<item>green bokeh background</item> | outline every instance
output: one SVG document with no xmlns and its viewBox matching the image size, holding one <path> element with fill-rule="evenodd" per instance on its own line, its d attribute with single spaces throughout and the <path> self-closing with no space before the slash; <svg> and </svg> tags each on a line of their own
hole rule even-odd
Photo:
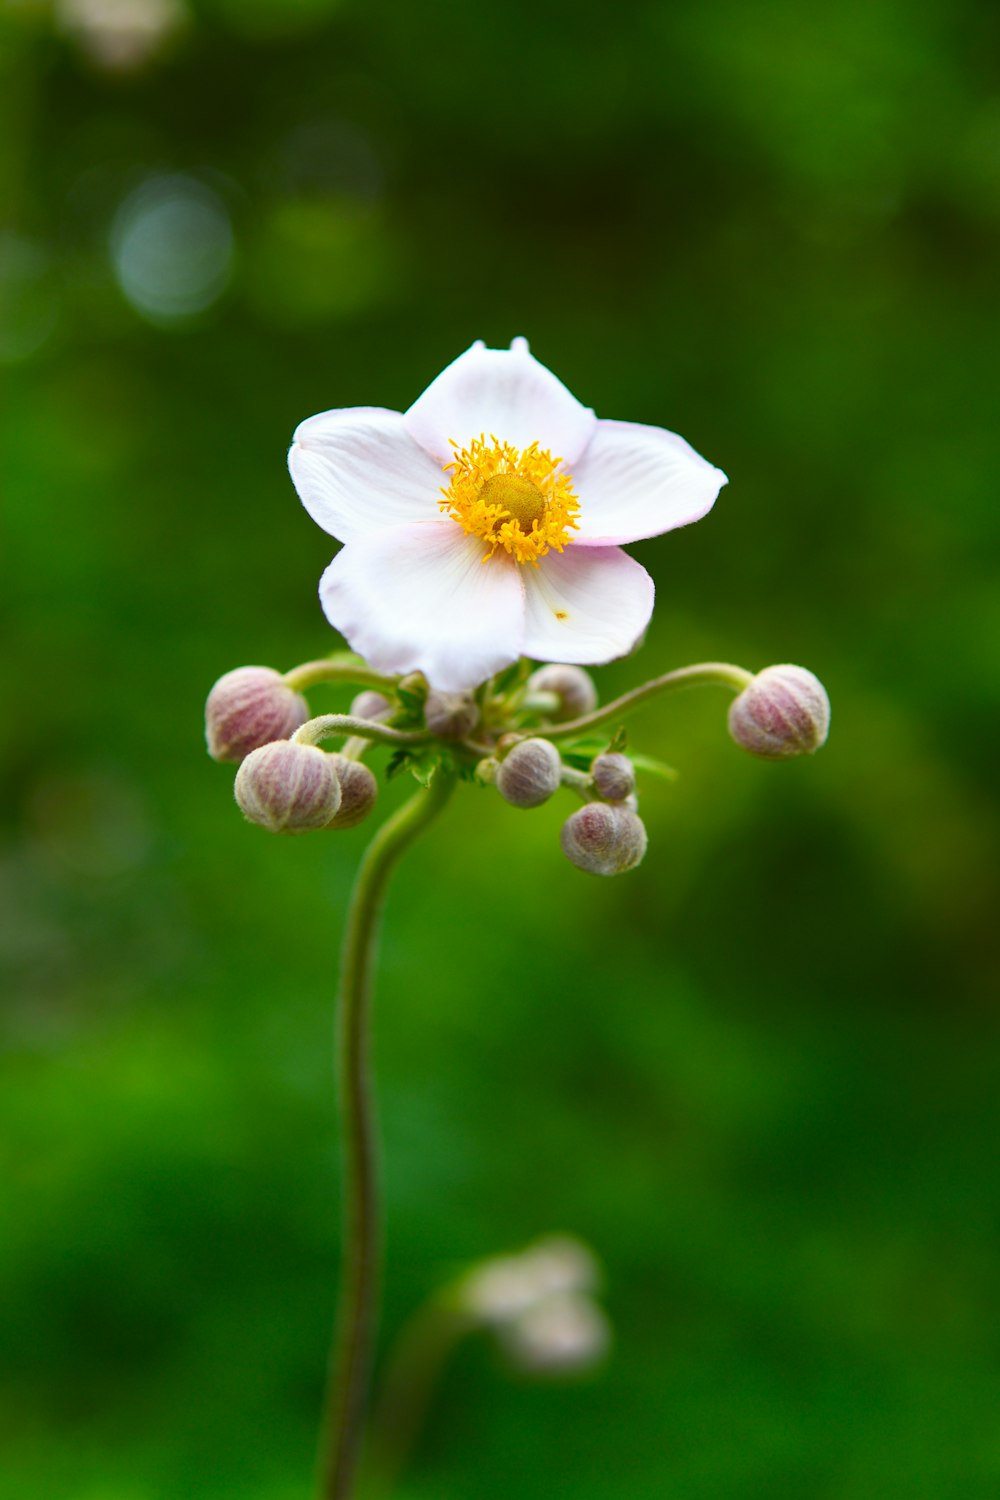
<svg viewBox="0 0 1000 1500">
<path fill-rule="evenodd" d="M 283 467 L 295 422 L 340 404 L 403 407 L 474 337 L 502 346 L 517 334 L 597 413 L 676 428 L 732 478 L 708 520 L 633 550 L 656 577 L 660 602 L 642 654 L 596 674 L 604 697 L 687 660 L 802 661 L 825 679 L 835 707 L 829 747 L 808 763 L 755 763 L 727 741 L 721 693 L 677 698 L 636 718 L 632 743 L 682 772 L 643 791 L 651 849 L 641 870 L 613 883 L 587 879 L 559 854 L 559 805 L 522 815 L 472 787 L 411 857 L 390 898 L 376 1009 L 388 1211 L 385 1337 L 429 1291 L 467 1262 L 560 1229 L 582 1235 L 603 1257 L 617 1348 L 602 1375 L 567 1387 L 512 1381 L 485 1345 L 469 1345 L 448 1374 L 401 1494 L 415 1499 L 991 1499 L 1000 1493 L 1000 1219 L 995 778 L 1000 605 L 996 584 L 1000 201 L 1000 12 L 985 0 L 588 4 L 204 0 L 145 66 L 110 71 L 57 11 L 26 0 L 0 8 L 4 558 L 2 930 L 3 1030 L 4 1497 L 26 1500 L 305 1500 L 338 1259 L 337 1151 L 329 1040 L 339 924 L 366 833 L 277 841 L 243 823 L 201 741 L 201 702 L 216 675 L 248 660 L 287 667 L 336 647 L 314 593 L 333 546 L 300 509 Z M 235 256 L 226 290 L 200 314 L 151 322 L 121 292 L 109 248 L 120 207 L 146 179 L 181 173 L 210 187 L 233 225 Z"/>
</svg>

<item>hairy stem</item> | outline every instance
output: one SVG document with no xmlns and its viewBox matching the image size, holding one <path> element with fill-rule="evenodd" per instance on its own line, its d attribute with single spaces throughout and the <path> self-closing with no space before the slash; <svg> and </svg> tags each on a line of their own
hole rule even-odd
<svg viewBox="0 0 1000 1500">
<path fill-rule="evenodd" d="M 542 732 L 548 740 L 572 738 L 635 710 L 660 693 L 683 688 L 711 685 L 722 686 L 736 692 L 742 691 L 754 678 L 752 673 L 732 664 L 709 662 L 694 665 L 675 670 L 648 682 L 589 714 L 574 720 L 550 726 L 546 725 Z"/>
<path fill-rule="evenodd" d="M 287 686 L 299 693 L 321 683 L 345 683 L 393 694 L 399 678 L 385 676 L 372 670 L 359 658 L 347 652 L 331 657 L 301 664 L 283 675 Z"/>
<path fill-rule="evenodd" d="M 376 1319 L 376 1299 L 380 1233 L 376 1132 L 369 1052 L 370 1010 L 377 931 L 389 877 L 401 855 L 446 804 L 454 781 L 439 772 L 429 788 L 420 792 L 382 825 L 367 849 L 356 880 L 344 935 L 337 1026 L 337 1056 L 345 1186 L 343 1254 L 339 1311 L 331 1357 L 320 1487 L 321 1500 L 351 1500 L 358 1461 Z"/>
<path fill-rule="evenodd" d="M 313 718 L 296 730 L 291 739 L 298 743 L 316 745 L 328 738 L 355 736 L 396 746 L 406 746 L 426 743 L 431 737 L 427 731 L 400 731 L 377 721 L 346 714 L 328 714 Z"/>
</svg>

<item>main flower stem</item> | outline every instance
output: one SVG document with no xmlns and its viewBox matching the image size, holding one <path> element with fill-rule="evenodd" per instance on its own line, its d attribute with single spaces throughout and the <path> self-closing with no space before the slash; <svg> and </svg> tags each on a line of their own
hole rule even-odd
<svg viewBox="0 0 1000 1500">
<path fill-rule="evenodd" d="M 453 788 L 453 779 L 438 772 L 429 788 L 418 793 L 383 824 L 368 847 L 357 876 L 344 934 L 337 1020 L 337 1054 L 344 1171 L 344 1227 L 340 1303 L 331 1357 L 320 1485 L 321 1500 L 351 1500 L 359 1455 L 375 1326 L 380 1229 L 376 1130 L 369 1054 L 370 1012 L 377 931 L 389 878 L 398 859 L 444 806 Z"/>
</svg>

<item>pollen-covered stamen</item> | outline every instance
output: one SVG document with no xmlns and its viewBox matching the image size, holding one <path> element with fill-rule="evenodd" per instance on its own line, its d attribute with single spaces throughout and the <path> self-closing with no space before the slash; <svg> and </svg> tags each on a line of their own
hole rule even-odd
<svg viewBox="0 0 1000 1500">
<path fill-rule="evenodd" d="M 576 526 L 579 507 L 570 476 L 559 471 L 560 460 L 534 443 L 522 451 L 493 437 L 488 444 L 483 434 L 463 450 L 454 443 L 456 457 L 446 468 L 452 472 L 451 483 L 442 492 L 441 509 L 448 512 L 468 535 L 480 537 L 489 547 L 482 561 L 486 562 L 500 547 L 520 563 L 534 563 L 551 549 L 562 551 Z"/>
<path fill-rule="evenodd" d="M 497 505 L 518 523 L 523 532 L 529 532 L 533 524 L 544 519 L 546 507 L 542 493 L 532 481 L 511 473 L 498 473 L 487 480 L 481 492 L 481 498 L 488 505 Z"/>
</svg>

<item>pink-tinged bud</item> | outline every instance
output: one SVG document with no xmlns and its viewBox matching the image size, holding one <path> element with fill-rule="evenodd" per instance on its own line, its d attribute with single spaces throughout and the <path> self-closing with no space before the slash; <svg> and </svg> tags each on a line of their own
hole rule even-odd
<svg viewBox="0 0 1000 1500">
<path fill-rule="evenodd" d="M 534 808 L 545 802 L 558 788 L 561 782 L 562 764 L 558 750 L 551 742 L 540 738 L 530 738 L 518 742 L 500 763 L 496 772 L 495 783 L 499 792 L 511 805 L 521 808 Z"/>
<path fill-rule="evenodd" d="M 781 759 L 815 752 L 826 742 L 830 721 L 830 703 L 822 683 L 809 670 L 793 665 L 781 664 L 769 667 L 758 673 L 730 706 L 728 721 L 731 737 L 744 749 L 762 758 Z"/>
<path fill-rule="evenodd" d="M 473 696 L 468 693 L 447 693 L 431 690 L 427 697 L 425 705 L 425 723 L 430 733 L 439 738 L 449 740 L 462 740 L 476 729 L 480 720 L 480 710 Z"/>
<path fill-rule="evenodd" d="M 631 761 L 627 755 L 617 752 L 598 755 L 591 764 L 591 775 L 595 786 L 601 798 L 609 802 L 625 802 L 635 791 L 635 772 Z"/>
<path fill-rule="evenodd" d="M 244 759 L 237 773 L 234 791 L 237 802 L 247 819 L 276 833 L 297 834 L 327 826 L 340 808 L 341 788 L 334 767 L 333 757 L 316 747 L 289 741 L 277 741 L 254 750 Z"/>
<path fill-rule="evenodd" d="M 586 872 L 604 876 L 616 875 L 634 868 L 641 862 L 647 847 L 647 834 L 642 821 L 633 810 L 622 804 L 594 802 L 585 805 L 572 814 L 561 830 L 562 850 L 572 862 Z"/>
<path fill-rule="evenodd" d="M 593 712 L 597 705 L 598 697 L 593 681 L 587 672 L 574 665 L 552 664 L 542 667 L 532 674 L 527 683 L 528 691 L 551 693 L 561 701 L 553 717 L 558 720 L 571 720 Z"/>
<path fill-rule="evenodd" d="M 335 775 L 340 785 L 341 796 L 339 807 L 331 821 L 325 825 L 329 830 L 341 830 L 353 827 L 365 819 L 373 809 L 377 800 L 378 788 L 376 778 L 368 767 L 337 752 L 327 754 L 326 758 L 332 762 Z"/>
<path fill-rule="evenodd" d="M 364 690 L 353 699 L 349 711 L 352 716 L 373 720 L 392 710 L 393 706 L 385 696 L 375 690 Z"/>
<path fill-rule="evenodd" d="M 288 687 L 279 673 L 271 668 L 252 666 L 235 669 L 222 676 L 213 686 L 206 704 L 206 737 L 209 753 L 216 761 L 240 761 L 253 750 L 274 741 L 287 739 L 310 717 L 306 700 Z"/>
</svg>

